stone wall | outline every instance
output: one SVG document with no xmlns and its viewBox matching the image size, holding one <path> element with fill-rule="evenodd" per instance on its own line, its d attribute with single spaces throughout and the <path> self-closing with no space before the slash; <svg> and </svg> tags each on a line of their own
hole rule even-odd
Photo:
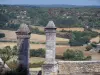
<svg viewBox="0 0 100 75">
<path fill-rule="evenodd" d="M 58 75 L 100 75 L 100 61 L 59 61 L 58 64 Z"/>
</svg>

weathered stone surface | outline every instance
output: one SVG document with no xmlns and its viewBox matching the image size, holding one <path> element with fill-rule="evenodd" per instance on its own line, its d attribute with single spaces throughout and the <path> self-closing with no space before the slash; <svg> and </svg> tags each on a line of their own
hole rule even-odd
<svg viewBox="0 0 100 75">
<path fill-rule="evenodd" d="M 56 28 L 54 23 L 52 22 L 54 21 L 49 21 L 49 23 L 47 25 L 45 29 L 46 35 L 46 49 L 45 62 L 43 66 L 42 67 L 42 75 L 57 75 L 57 68 L 58 70 L 57 62 L 55 60 L 55 55 L 56 51 L 55 53 L 56 45 Z"/>
<path fill-rule="evenodd" d="M 47 28 L 56 28 L 54 22 L 53 21 L 49 21 L 46 27 Z"/>
<path fill-rule="evenodd" d="M 53 21 L 49 21 L 49 22 L 46 27 L 45 29 L 46 35 L 46 59 L 45 64 L 55 64 L 55 55 L 56 41 L 56 29 L 55 25 Z"/>
<path fill-rule="evenodd" d="M 21 23 L 21 25 L 17 31 L 16 33 L 20 33 L 18 32 L 23 33 L 28 33 L 26 34 L 31 33 L 30 29 L 29 29 L 28 25 L 27 25 L 23 23 L 22 25 Z"/>
<path fill-rule="evenodd" d="M 58 64 L 59 70 L 58 68 L 59 72 L 59 75 L 93 75 L 100 74 L 100 61 L 59 61 Z"/>
<path fill-rule="evenodd" d="M 27 25 L 26 24 L 22 24 L 19 29 L 18 29 L 16 33 L 17 35 L 17 41 L 18 39 L 17 44 L 19 52 L 18 61 L 19 59 L 19 67 L 21 65 L 22 66 L 28 70 L 29 72 L 29 43 L 30 33 L 31 33 Z M 27 74 L 29 75 L 29 73 Z"/>
<path fill-rule="evenodd" d="M 58 65 L 56 64 L 45 64 L 42 66 L 43 72 L 42 70 L 42 75 L 57 75 L 57 71 L 58 67 L 57 69 Z"/>
</svg>

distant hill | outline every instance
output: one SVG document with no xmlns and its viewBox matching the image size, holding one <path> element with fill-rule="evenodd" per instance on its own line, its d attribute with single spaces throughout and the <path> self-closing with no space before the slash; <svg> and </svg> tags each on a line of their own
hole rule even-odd
<svg viewBox="0 0 100 75">
<path fill-rule="evenodd" d="M 50 8 L 54 8 L 52 7 L 57 8 L 61 8 L 59 7 L 64 8 L 76 8 L 79 7 L 77 8 L 83 7 L 96 8 L 100 8 L 100 6 L 95 6 L 97 5 L 93 6 L 91 5 L 87 6 L 77 5 L 69 5 L 61 4 L 57 4 L 45 5 L 30 5 L 26 4 L 24 5 L 8 5 L 11 6 L 18 6 L 31 7 L 39 7 Z M 0 4 L 0 5 L 4 5 L 4 4 Z M 7 5 L 5 5 L 5 6 L 6 6 Z"/>
<path fill-rule="evenodd" d="M 25 23 L 29 25 L 37 26 L 41 26 L 45 27 L 47 25 L 48 21 L 53 20 L 57 27 L 65 28 L 68 27 L 86 27 L 88 24 L 88 27 L 95 28 L 100 28 L 100 6 L 85 6 L 69 5 L 62 5 L 64 4 L 60 5 L 59 4 L 57 5 L 0 5 L 0 29 L 13 29 L 11 30 L 15 29 L 19 29 L 17 28 L 21 25 L 20 24 L 24 22 Z M 23 20 L 22 18 L 23 16 Z"/>
<path fill-rule="evenodd" d="M 61 5 L 57 4 L 59 5 L 55 4 L 57 5 L 36 5 L 36 6 L 49 8 L 54 8 L 52 7 L 57 8 L 61 8 L 59 7 L 66 8 L 71 8 L 75 7 L 79 7 L 81 6 L 71 5 Z"/>
<path fill-rule="evenodd" d="M 73 5 L 65 5 L 61 4 L 63 5 L 59 4 L 54 4 L 56 5 L 36 5 L 38 8 L 38 6 L 41 7 L 52 8 L 53 7 L 58 8 L 62 7 L 60 8 L 71 8 L 84 7 L 88 7 L 92 8 L 90 7 L 95 8 L 100 8 L 100 6 L 85 6 Z"/>
</svg>

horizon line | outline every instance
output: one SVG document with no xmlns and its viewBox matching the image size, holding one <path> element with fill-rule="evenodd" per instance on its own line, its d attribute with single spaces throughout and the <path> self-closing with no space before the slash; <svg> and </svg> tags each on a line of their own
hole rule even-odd
<svg viewBox="0 0 100 75">
<path fill-rule="evenodd" d="M 66 5 L 79 6 L 100 6 L 100 5 L 81 5 L 69 4 L 0 4 L 1 5 Z"/>
</svg>

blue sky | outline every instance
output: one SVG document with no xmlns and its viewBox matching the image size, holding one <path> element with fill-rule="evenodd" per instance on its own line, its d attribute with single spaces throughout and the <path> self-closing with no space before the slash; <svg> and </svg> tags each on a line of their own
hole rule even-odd
<svg viewBox="0 0 100 75">
<path fill-rule="evenodd" d="M 32 5 L 37 4 L 35 5 L 42 4 L 62 4 L 75 5 L 100 5 L 100 0 L 0 0 L 0 4 L 28 4 Z"/>
</svg>

